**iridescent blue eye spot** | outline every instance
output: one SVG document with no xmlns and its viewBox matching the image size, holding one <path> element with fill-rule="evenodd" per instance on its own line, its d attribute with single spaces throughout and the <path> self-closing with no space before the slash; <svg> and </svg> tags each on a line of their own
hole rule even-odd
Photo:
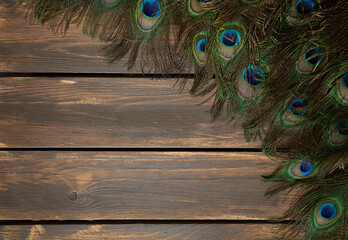
<svg viewBox="0 0 348 240">
<path fill-rule="evenodd" d="M 141 10 L 144 15 L 150 18 L 154 18 L 158 17 L 161 11 L 161 5 L 159 1 L 157 0 L 144 0 L 141 4 Z"/>
<path fill-rule="evenodd" d="M 198 40 L 197 44 L 197 48 L 199 52 L 204 53 L 206 52 L 206 48 L 207 40 L 205 39 L 202 39 Z"/>
<path fill-rule="evenodd" d="M 310 64 L 312 65 L 316 65 L 320 63 L 324 56 L 322 53 L 318 54 L 321 50 L 321 48 L 320 47 L 312 46 L 310 47 L 309 47 L 307 51 L 304 55 L 305 60 Z"/>
<path fill-rule="evenodd" d="M 232 29 L 228 29 L 224 31 L 223 31 L 220 36 L 220 42 L 224 45 L 228 47 L 232 47 L 236 46 L 240 43 L 241 39 L 241 34 L 238 30 Z"/>
<path fill-rule="evenodd" d="M 289 109 L 292 114 L 299 118 L 305 115 L 307 111 L 306 109 L 306 105 L 304 101 L 305 100 L 303 100 L 299 98 L 295 98 L 290 104 Z"/>
<path fill-rule="evenodd" d="M 348 137 L 348 119 L 343 118 L 337 121 L 335 126 L 339 134 L 344 135 L 342 136 Z"/>
<path fill-rule="evenodd" d="M 320 216 L 327 220 L 331 220 L 335 218 L 337 216 L 338 210 L 334 203 L 328 202 L 322 204 L 319 209 Z"/>
<path fill-rule="evenodd" d="M 346 72 L 345 72 L 342 78 L 342 85 L 346 88 L 348 88 L 348 71 Z"/>
<path fill-rule="evenodd" d="M 300 170 L 303 175 L 307 175 L 311 173 L 311 163 L 306 161 L 304 163 L 303 161 L 300 165 Z"/>
<path fill-rule="evenodd" d="M 298 0 L 295 6 L 296 11 L 301 15 L 306 15 L 314 11 L 314 6 L 315 6 L 313 1 L 311 0 Z"/>
<path fill-rule="evenodd" d="M 250 65 L 244 69 L 242 73 L 242 79 L 246 82 L 253 86 L 259 86 L 263 84 L 265 79 L 265 73 L 263 69 L 257 66 L 251 65 Z"/>
</svg>

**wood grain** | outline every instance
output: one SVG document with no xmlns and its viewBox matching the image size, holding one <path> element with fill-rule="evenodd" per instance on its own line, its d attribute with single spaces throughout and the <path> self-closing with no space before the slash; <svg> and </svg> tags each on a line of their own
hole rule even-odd
<svg viewBox="0 0 348 240">
<path fill-rule="evenodd" d="M 176 80 L 154 80 L 142 78 L 15 77 L 0 79 L 0 148 L 33 147 L 84 147 L 87 151 L 0 151 L 0 220 L 14 220 L 12 224 L 0 226 L 0 239 L 9 240 L 26 239 L 30 240 L 51 239 L 55 240 L 110 239 L 184 239 L 196 240 L 254 239 L 261 240 L 276 239 L 272 233 L 279 225 L 261 222 L 280 215 L 287 205 L 263 198 L 263 193 L 270 185 L 260 182 L 260 175 L 271 171 L 273 164 L 262 153 L 242 152 L 160 152 L 155 149 L 163 147 L 192 148 L 258 148 L 260 143 L 245 143 L 240 125 L 226 124 L 226 120 L 221 119 L 211 124 L 209 111 L 211 103 L 199 105 L 204 99 L 191 99 L 187 93 L 183 94 L 172 88 Z M 25 73 L 141 73 L 139 58 L 131 71 L 126 68 L 127 56 L 119 62 L 109 65 L 99 51 L 105 45 L 82 35 L 81 28 L 71 28 L 65 37 L 54 33 L 46 27 L 25 18 L 22 6 L 15 11 L 9 5 L 13 0 L 0 1 L 0 72 Z M 22 220 L 89 220 L 138 220 L 133 223 L 103 224 L 54 224 L 20 225 Z M 205 223 L 193 222 L 197 220 L 261 220 L 259 224 Z M 129 147 L 129 151 L 90 151 L 90 147 Z M 195 220 L 188 223 L 170 223 L 150 220 Z M 140 147 L 152 147 L 152 151 L 133 151 Z"/>
<path fill-rule="evenodd" d="M 263 194 L 269 185 L 260 181 L 260 175 L 270 172 L 273 168 L 273 163 L 260 153 L 182 152 L 126 152 L 30 151 L 14 151 L 10 152 L 2 151 L 0 155 L 0 220 L 125 220 L 130 219 L 155 220 L 265 220 L 271 217 L 279 216 L 286 206 L 282 203 L 276 205 L 274 200 L 265 199 Z"/>
<path fill-rule="evenodd" d="M 55 34 L 46 26 L 41 26 L 36 20 L 25 19 L 25 9 L 21 7 L 14 11 L 15 8 L 8 6 L 15 0 L 8 0 L 4 1 L 0 1 L 0 66 L 0 72 L 33 72 L 74 73 L 138 73 L 142 72 L 140 66 L 140 58 L 138 58 L 135 64 L 135 68 L 129 71 L 125 66 L 128 58 L 128 55 L 118 62 L 109 65 L 103 56 L 100 51 L 106 44 L 83 35 L 80 28 L 72 26 L 64 37 L 59 33 Z"/>
<path fill-rule="evenodd" d="M 205 98 L 192 99 L 187 92 L 180 94 L 178 90 L 173 88 L 175 80 L 157 80 L 141 78 L 70 78 L 20 77 L 18 78 L 0 78 L 0 147 L 23 147 L 40 146 L 63 147 L 171 147 L 211 147 L 242 148 L 259 147 L 261 143 L 246 143 L 240 125 L 227 124 L 227 119 L 221 119 L 211 124 L 210 110 L 211 102 L 201 105 Z"/>
<path fill-rule="evenodd" d="M 92 239 L 96 240 L 100 239 L 109 240 L 122 240 L 126 239 L 139 240 L 217 240 L 267 240 L 276 239 L 272 233 L 278 225 L 270 224 L 116 224 L 118 225 L 110 224 L 86 225 L 81 224 L 65 225 L 54 224 L 52 225 L 38 225 L 16 225 L 0 226 L 0 238 L 4 240 L 17 240 L 21 239 L 34 240 L 83 240 Z"/>
</svg>

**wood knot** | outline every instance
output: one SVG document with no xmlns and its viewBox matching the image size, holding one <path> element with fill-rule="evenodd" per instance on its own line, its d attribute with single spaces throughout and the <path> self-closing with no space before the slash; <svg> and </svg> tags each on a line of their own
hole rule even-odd
<svg viewBox="0 0 348 240">
<path fill-rule="evenodd" d="M 69 199 L 73 201 L 76 201 L 78 197 L 77 193 L 75 190 L 73 193 L 72 191 L 69 195 Z"/>
</svg>

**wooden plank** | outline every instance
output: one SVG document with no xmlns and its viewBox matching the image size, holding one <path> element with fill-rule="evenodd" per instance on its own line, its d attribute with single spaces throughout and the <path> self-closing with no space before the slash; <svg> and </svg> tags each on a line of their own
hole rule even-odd
<svg viewBox="0 0 348 240">
<path fill-rule="evenodd" d="M 0 147 L 46 146 L 61 147 L 103 147 L 107 146 L 116 147 L 216 147 L 243 148 L 259 147 L 260 143 L 246 143 L 240 125 L 227 124 L 227 119 L 221 119 L 212 123 L 209 111 L 211 102 L 201 105 L 205 98 L 192 99 L 188 93 L 180 94 L 178 90 L 173 88 L 175 80 L 154 80 L 141 78 L 34 78 L 0 78 Z"/>
<path fill-rule="evenodd" d="M 86 36 L 83 36 L 82 29 L 72 26 L 64 38 L 60 33 L 56 34 L 46 26 L 42 26 L 34 20 L 25 19 L 25 9 L 21 6 L 15 12 L 13 7 L 8 7 L 13 0 L 6 1 L 0 1 L 0 65 L 0 72 L 34 72 L 95 73 L 140 73 L 141 71 L 139 58 L 136 62 L 135 68 L 130 71 L 125 67 L 128 58 L 126 57 L 120 61 L 113 64 L 108 64 L 106 60 L 102 55 L 100 51 L 106 44 L 93 40 Z"/>
<path fill-rule="evenodd" d="M 260 182 L 260 175 L 270 172 L 274 163 L 261 153 L 183 152 L 112 152 L 16 151 L 0 152 L 0 220 L 126 220 L 130 219 L 175 220 L 263 220 L 278 216 L 283 212 L 285 205 L 265 198 L 263 194 L 270 184 Z"/>
<path fill-rule="evenodd" d="M 108 239 L 117 240 L 121 239 L 144 240 L 158 240 L 162 239 L 173 240 L 237 240 L 265 240 L 278 239 L 271 233 L 280 225 L 270 224 L 116 224 L 118 225 L 110 224 L 84 225 L 85 224 L 61 225 L 57 224 L 43 225 L 10 225 L 0 226 L 0 237 L 4 240 L 16 240 L 20 239 L 37 240 L 43 239 L 58 240 L 67 240 Z"/>
</svg>

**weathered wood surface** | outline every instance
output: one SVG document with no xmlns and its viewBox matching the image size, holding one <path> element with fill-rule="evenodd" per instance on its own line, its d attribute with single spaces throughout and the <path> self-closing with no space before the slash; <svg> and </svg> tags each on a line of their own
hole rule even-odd
<svg viewBox="0 0 348 240">
<path fill-rule="evenodd" d="M 0 238 L 4 240 L 16 240 L 20 239 L 35 240 L 85 240 L 89 239 L 120 240 L 128 239 L 135 240 L 225 240 L 267 240 L 276 239 L 272 232 L 280 225 L 268 224 L 119 224 L 115 225 L 111 224 L 85 225 L 81 224 L 63 225 L 51 224 L 53 225 L 18 225 L 0 226 Z"/>
<path fill-rule="evenodd" d="M 284 210 L 277 205 L 274 205 L 274 199 L 268 200 L 262 195 L 269 185 L 260 181 L 260 175 L 269 172 L 273 167 L 272 162 L 260 153 L 182 152 L 112 152 L 42 151 L 2 151 L 0 155 L 0 220 L 124 220 L 128 219 L 161 220 L 265 220 L 278 215 Z"/>
<path fill-rule="evenodd" d="M 219 120 L 211 124 L 209 110 L 211 103 L 199 105 L 204 99 L 191 99 L 187 93 L 183 94 L 172 88 L 175 80 L 152 80 L 143 78 L 16 77 L 12 78 L 0 78 L 0 147 L 14 148 L 19 147 L 130 147 L 129 152 L 105 151 L 100 152 L 86 151 L 0 151 L 0 220 L 140 220 L 144 223 L 126 224 L 68 224 L 18 225 L 12 224 L 0 226 L 0 240 L 34 239 L 198 239 L 256 239 L 260 240 L 275 239 L 271 232 L 279 225 L 262 222 L 258 224 L 204 223 L 161 223 L 146 220 L 266 220 L 271 217 L 279 216 L 285 207 L 283 203 L 265 199 L 263 194 L 269 185 L 261 182 L 259 176 L 272 171 L 273 163 L 260 153 L 242 152 L 157 152 L 156 148 L 166 147 L 223 148 L 258 148 L 260 143 L 245 143 L 240 125 L 226 125 L 226 120 Z M 12 0 L 2 0 L 0 4 L 0 72 L 23 73 L 140 73 L 139 58 L 136 63 L 136 68 L 129 71 L 125 66 L 127 58 L 109 66 L 99 52 L 104 44 L 83 35 L 80 28 L 71 28 L 64 37 L 37 23 L 29 23 L 21 7 L 16 11 L 6 7 Z M 152 147 L 152 151 L 141 152 L 132 150 L 139 147 Z"/>
<path fill-rule="evenodd" d="M 139 78 L 71 78 L 19 77 L 17 78 L 0 78 L 0 147 L 29 147 L 33 146 L 76 147 L 209 147 L 247 148 L 260 146 L 260 142 L 246 143 L 240 125 L 227 124 L 227 119 L 220 119 L 212 124 L 209 110 L 211 106 L 211 102 L 201 105 L 205 98 L 192 99 L 187 92 L 181 93 L 173 87 L 175 80 L 162 80 Z"/>
<path fill-rule="evenodd" d="M 23 7 L 19 7 L 15 12 L 13 7 L 7 7 L 12 0 L 0 0 L 0 7 L 0 72 L 51 72 L 96 73 L 140 73 L 141 71 L 139 58 L 136 62 L 135 68 L 130 71 L 125 66 L 127 60 L 127 56 L 120 61 L 113 64 L 108 64 L 106 59 L 102 55 L 100 51 L 106 44 L 101 42 L 96 39 L 93 40 L 86 36 L 83 36 L 81 28 L 72 26 L 64 37 L 59 33 L 55 34 L 46 26 L 42 26 L 34 20 L 25 19 L 25 11 Z"/>
</svg>

